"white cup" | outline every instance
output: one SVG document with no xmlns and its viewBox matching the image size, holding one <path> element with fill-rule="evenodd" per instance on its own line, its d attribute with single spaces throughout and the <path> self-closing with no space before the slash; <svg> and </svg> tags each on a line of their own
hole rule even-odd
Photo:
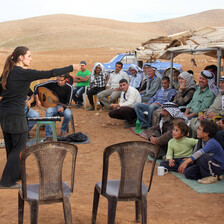
<svg viewBox="0 0 224 224">
<path fill-rule="evenodd" d="M 168 169 L 163 166 L 158 166 L 157 175 L 160 176 L 165 176 L 163 175 L 168 173 Z"/>
</svg>

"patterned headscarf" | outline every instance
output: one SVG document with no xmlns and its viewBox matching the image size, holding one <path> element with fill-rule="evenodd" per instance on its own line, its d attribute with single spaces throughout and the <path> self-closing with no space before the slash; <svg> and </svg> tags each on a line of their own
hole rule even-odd
<svg viewBox="0 0 224 224">
<path fill-rule="evenodd" d="M 185 81 L 185 87 L 188 88 L 196 88 L 196 85 L 193 79 L 193 75 L 187 72 L 183 72 L 179 74 L 178 78 L 180 77 L 184 79 Z"/>
<path fill-rule="evenodd" d="M 184 119 L 187 124 L 188 124 L 188 118 L 185 117 L 183 112 L 181 112 L 177 105 L 175 103 L 171 102 L 167 102 L 163 104 L 162 108 L 163 108 L 167 111 L 168 111 L 172 118 L 177 119 L 175 118 L 180 118 Z"/>
<path fill-rule="evenodd" d="M 218 87 L 214 84 L 215 82 L 215 76 L 213 72 L 207 70 L 203 70 L 201 73 L 201 75 L 207 79 L 208 80 L 208 84 L 209 88 L 214 94 L 216 96 L 218 95 L 219 91 Z"/>
</svg>

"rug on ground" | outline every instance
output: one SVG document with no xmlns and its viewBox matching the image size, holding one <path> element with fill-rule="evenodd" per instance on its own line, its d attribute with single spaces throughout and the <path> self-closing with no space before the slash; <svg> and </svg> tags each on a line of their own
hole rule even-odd
<svg viewBox="0 0 224 224">
<path fill-rule="evenodd" d="M 178 178 L 188 186 L 198 193 L 224 193 L 224 180 L 220 180 L 216 183 L 210 184 L 199 184 L 196 180 L 192 180 L 185 178 L 184 174 L 179 173 L 177 172 L 169 171 L 169 173 L 170 173 Z M 157 164 L 161 164 L 159 163 L 163 160 L 160 159 L 157 159 Z M 148 158 L 151 162 L 153 160 L 149 155 Z"/>
</svg>

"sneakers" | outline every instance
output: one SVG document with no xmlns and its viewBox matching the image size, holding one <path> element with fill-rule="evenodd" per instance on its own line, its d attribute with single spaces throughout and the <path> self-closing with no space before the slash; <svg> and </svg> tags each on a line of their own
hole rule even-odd
<svg viewBox="0 0 224 224">
<path fill-rule="evenodd" d="M 49 142 L 53 141 L 53 138 L 51 137 L 46 137 L 45 140 L 45 142 Z"/>
<path fill-rule="evenodd" d="M 133 127 L 135 127 L 135 123 L 131 123 L 125 122 L 123 128 L 126 129 Z"/>
<path fill-rule="evenodd" d="M 63 137 L 63 138 L 67 136 L 66 133 L 67 132 L 61 132 L 61 137 Z"/>
<path fill-rule="evenodd" d="M 16 183 L 16 184 L 9 186 L 0 185 L 0 189 L 17 189 L 21 187 L 21 184 Z"/>
<path fill-rule="evenodd" d="M 217 176 L 207 176 L 209 177 L 205 177 L 203 178 L 198 180 L 198 183 L 201 184 L 207 184 L 216 183 L 218 180 Z"/>
<path fill-rule="evenodd" d="M 91 107 L 86 110 L 89 111 L 93 111 L 94 109 L 94 107 L 92 105 Z"/>
</svg>

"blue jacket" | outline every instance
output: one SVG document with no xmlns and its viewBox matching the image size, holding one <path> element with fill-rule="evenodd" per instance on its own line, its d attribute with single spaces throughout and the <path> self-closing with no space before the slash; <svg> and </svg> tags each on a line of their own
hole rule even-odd
<svg viewBox="0 0 224 224">
<path fill-rule="evenodd" d="M 177 93 L 175 89 L 169 88 L 165 90 L 162 88 L 158 90 L 157 90 L 156 94 L 147 102 L 150 103 L 160 103 L 162 105 L 166 102 L 168 102 L 172 100 L 173 98 Z"/>
</svg>

